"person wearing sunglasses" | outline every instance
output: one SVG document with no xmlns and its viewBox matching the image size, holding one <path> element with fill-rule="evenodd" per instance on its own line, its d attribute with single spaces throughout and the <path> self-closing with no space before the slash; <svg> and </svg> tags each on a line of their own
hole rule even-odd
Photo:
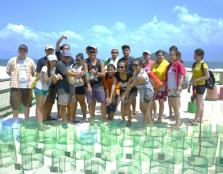
<svg viewBox="0 0 223 174">
<path fill-rule="evenodd" d="M 86 96 L 88 104 L 88 107 L 91 119 L 92 118 L 94 118 L 95 114 L 95 110 L 96 102 L 102 103 L 101 104 L 101 114 L 103 119 L 106 120 L 106 103 L 105 92 L 102 83 L 102 78 L 105 77 L 104 64 L 96 57 L 97 53 L 97 50 L 96 46 L 92 45 L 91 45 L 86 48 L 86 53 L 88 54 L 88 58 L 86 60 L 87 67 L 86 80 L 87 89 L 86 90 Z"/>
<path fill-rule="evenodd" d="M 80 105 L 83 117 L 83 121 L 84 120 L 86 119 L 87 109 L 86 103 L 85 100 L 85 77 L 87 70 L 87 66 L 85 62 L 84 61 L 84 57 L 82 53 L 78 53 L 76 56 L 76 64 L 75 62 L 72 66 L 71 64 L 71 70 L 76 73 L 80 73 L 81 75 L 82 76 L 73 77 L 73 84 L 75 88 L 75 94 L 76 100 L 74 104 L 74 114 L 73 119 L 74 123 L 78 123 L 79 122 L 75 119 L 76 115 L 77 107 L 78 102 Z"/>
<path fill-rule="evenodd" d="M 135 87 L 139 90 L 140 98 L 140 109 L 144 117 L 144 120 L 145 124 L 151 124 L 152 122 L 150 113 L 150 109 L 152 102 L 154 93 L 153 88 L 151 84 L 150 80 L 146 72 L 143 68 L 142 66 L 143 64 L 142 60 L 139 58 L 134 60 L 132 66 L 134 74 L 131 82 L 127 87 L 127 88 L 121 99 L 121 101 L 125 101 L 129 96 L 130 95 L 130 91 Z M 131 108 L 126 108 L 129 109 Z"/>
<path fill-rule="evenodd" d="M 128 74 L 133 75 L 132 63 L 134 59 L 134 57 L 130 56 L 131 50 L 130 46 L 128 45 L 122 45 L 121 49 L 122 47 L 123 56 L 119 61 L 118 63 L 122 61 L 125 61 L 126 63 L 127 68 L 126 69 L 128 73 Z M 133 112 L 133 115 L 136 115 L 136 104 L 137 88 L 135 91 L 135 99 L 133 99 L 131 104 Z"/>
<path fill-rule="evenodd" d="M 112 64 L 116 67 L 114 68 L 117 68 L 118 60 L 119 62 L 119 54 L 118 49 L 115 48 L 111 50 L 111 59 L 110 57 L 107 61 L 107 65 Z"/>
<path fill-rule="evenodd" d="M 116 89 L 117 84 L 119 83 L 120 87 L 120 95 L 121 97 L 124 93 L 128 85 L 132 79 L 132 74 L 128 73 L 127 68 L 127 66 L 126 61 L 120 61 L 118 64 L 118 72 L 115 73 L 115 79 L 114 79 L 110 95 L 108 102 L 108 103 L 112 103 L 112 98 Z M 128 117 L 128 121 L 126 126 L 129 127 L 131 126 L 131 119 L 132 114 L 130 106 L 131 106 L 131 104 L 135 98 L 136 97 L 137 89 L 133 87 L 129 93 L 128 99 L 127 97 L 126 100 L 121 101 L 121 114 L 122 120 L 125 120 L 126 114 Z"/>
</svg>

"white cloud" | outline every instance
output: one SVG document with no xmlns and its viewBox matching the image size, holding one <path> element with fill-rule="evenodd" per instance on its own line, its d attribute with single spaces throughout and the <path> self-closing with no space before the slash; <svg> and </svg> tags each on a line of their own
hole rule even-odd
<svg viewBox="0 0 223 174">
<path fill-rule="evenodd" d="M 96 34 L 105 34 L 109 35 L 112 34 L 112 31 L 106 27 L 101 25 L 94 25 L 91 29 L 92 32 Z"/>
<path fill-rule="evenodd" d="M 6 27 L 1 30 L 0 31 L 0 38 L 5 39 L 15 37 L 15 36 L 19 38 L 18 39 L 31 41 L 38 42 L 42 42 L 54 39 L 54 40 L 59 38 L 60 36 L 64 34 L 68 36 L 71 39 L 80 40 L 78 41 L 83 40 L 83 37 L 73 31 L 68 30 L 59 32 L 58 33 L 54 32 L 49 32 L 49 33 L 42 31 L 36 31 L 31 28 L 28 27 L 21 24 L 17 24 L 9 23 Z"/>
<path fill-rule="evenodd" d="M 179 19 L 184 22 L 189 23 L 196 23 L 200 21 L 200 17 L 195 13 L 194 14 L 190 14 L 187 8 L 180 6 L 175 6 L 173 10 L 173 12 L 179 12 L 178 15 Z"/>
<path fill-rule="evenodd" d="M 130 29 L 124 23 L 119 21 L 109 26 L 98 25 L 94 25 L 88 29 L 83 29 L 80 34 L 70 30 L 66 30 L 58 32 L 53 32 L 37 31 L 27 26 L 20 24 L 16 24 L 10 23 L 0 30 L 0 40 L 11 39 L 17 39 L 20 41 L 30 41 L 31 44 L 36 45 L 44 45 L 47 43 L 55 43 L 58 38 L 63 34 L 69 36 L 67 41 L 74 48 L 85 48 L 86 45 L 91 44 L 96 44 L 100 49 L 108 50 L 114 47 L 120 48 L 122 44 L 126 43 L 130 44 L 133 49 L 138 50 L 150 49 L 155 51 L 156 49 L 163 48 L 168 48 L 170 45 L 175 44 L 186 47 L 191 47 L 204 44 L 223 44 L 218 40 L 223 37 L 223 19 L 208 18 L 195 13 L 190 12 L 186 7 L 180 6 L 176 6 L 172 9 L 176 17 L 175 23 L 171 23 L 168 21 L 160 20 L 157 16 L 153 16 L 149 21 L 140 25 Z"/>
<path fill-rule="evenodd" d="M 126 29 L 126 25 L 124 23 L 120 22 L 116 22 L 114 28 L 115 29 L 118 31 L 125 31 Z"/>
</svg>

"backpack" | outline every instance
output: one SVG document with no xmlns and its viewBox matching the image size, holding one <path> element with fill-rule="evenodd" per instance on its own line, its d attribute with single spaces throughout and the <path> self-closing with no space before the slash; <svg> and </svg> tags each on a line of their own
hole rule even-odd
<svg viewBox="0 0 223 174">
<path fill-rule="evenodd" d="M 215 86 L 215 79 L 214 74 L 210 69 L 209 72 L 209 77 L 210 75 L 209 79 L 205 80 L 205 84 L 206 88 L 211 89 L 213 89 Z M 201 68 L 204 75 L 204 71 L 203 64 L 206 62 L 203 62 L 201 66 Z"/>
</svg>

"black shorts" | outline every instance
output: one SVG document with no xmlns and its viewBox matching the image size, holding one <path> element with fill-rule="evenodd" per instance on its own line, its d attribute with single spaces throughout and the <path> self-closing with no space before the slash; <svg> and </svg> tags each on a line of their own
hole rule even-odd
<svg viewBox="0 0 223 174">
<path fill-rule="evenodd" d="M 76 87 L 75 90 L 75 95 L 85 95 L 85 87 L 83 86 L 79 86 L 81 87 Z"/>
<path fill-rule="evenodd" d="M 195 86 L 194 89 L 196 92 L 196 94 L 203 95 L 204 95 L 204 94 L 206 90 L 206 86 L 202 85 L 197 85 L 199 86 Z"/>
</svg>

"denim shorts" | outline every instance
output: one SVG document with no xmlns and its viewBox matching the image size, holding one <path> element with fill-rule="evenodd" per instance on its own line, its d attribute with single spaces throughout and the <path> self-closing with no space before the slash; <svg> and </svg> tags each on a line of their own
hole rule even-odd
<svg viewBox="0 0 223 174">
<path fill-rule="evenodd" d="M 87 91 L 86 89 L 86 94 L 87 102 L 90 103 L 94 100 L 95 100 L 100 103 L 104 103 L 106 102 L 105 93 L 104 89 L 102 85 L 93 85 L 92 88 L 92 95 L 90 95 Z"/>
<path fill-rule="evenodd" d="M 41 95 L 46 96 L 48 95 L 48 90 L 42 90 L 35 87 L 34 90 L 34 94 L 37 96 L 43 96 Z"/>
</svg>

